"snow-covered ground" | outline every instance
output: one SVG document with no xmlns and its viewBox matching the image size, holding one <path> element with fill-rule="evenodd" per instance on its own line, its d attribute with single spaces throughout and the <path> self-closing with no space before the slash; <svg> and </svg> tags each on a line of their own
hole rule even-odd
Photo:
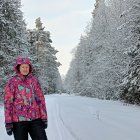
<svg viewBox="0 0 140 140">
<path fill-rule="evenodd" d="M 64 95 L 50 95 L 46 96 L 46 100 L 48 111 L 48 115 L 49 121 L 48 128 L 46 131 L 48 138 L 48 140 L 140 140 L 140 107 L 132 105 L 125 105 L 122 103 L 117 101 L 113 101 L 101 100 L 90 98 L 74 96 Z M 4 124 L 3 107 L 1 105 L 0 110 L 0 140 L 13 140 L 13 136 L 7 136 L 4 126 Z"/>
</svg>

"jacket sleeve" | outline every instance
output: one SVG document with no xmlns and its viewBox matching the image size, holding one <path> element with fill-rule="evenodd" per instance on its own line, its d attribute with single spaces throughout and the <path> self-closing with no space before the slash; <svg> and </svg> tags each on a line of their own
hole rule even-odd
<svg viewBox="0 0 140 140">
<path fill-rule="evenodd" d="M 44 95 L 40 84 L 38 80 L 36 82 L 35 89 L 37 97 L 36 95 L 36 101 L 39 107 L 41 118 L 43 120 L 48 120 L 47 112 L 47 108 L 46 107 Z"/>
<path fill-rule="evenodd" d="M 15 89 L 11 82 L 8 82 L 5 88 L 4 93 L 4 107 L 5 119 L 5 123 L 12 123 L 13 119 L 12 120 L 13 112 L 13 106 L 14 92 Z"/>
</svg>

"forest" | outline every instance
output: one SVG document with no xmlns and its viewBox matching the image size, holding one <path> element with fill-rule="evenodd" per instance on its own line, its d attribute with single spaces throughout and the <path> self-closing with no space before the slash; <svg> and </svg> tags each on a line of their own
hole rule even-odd
<svg viewBox="0 0 140 140">
<path fill-rule="evenodd" d="M 1 0 L 0 3 L 0 70 L 0 96 L 2 98 L 5 85 L 8 80 L 13 74 L 13 64 L 17 56 L 21 55 L 29 57 L 33 63 L 34 67 L 33 73 L 39 78 L 43 90 L 45 94 L 60 93 L 65 92 L 71 94 L 109 100 L 120 100 L 127 103 L 140 104 L 140 0 L 96 0 L 92 14 L 92 18 L 91 20 L 85 29 L 85 34 L 80 37 L 79 43 L 75 47 L 73 53 L 73 58 L 70 64 L 70 67 L 66 75 L 64 80 L 62 80 L 58 68 L 61 64 L 57 59 L 56 55 L 58 51 L 52 46 L 51 33 L 45 30 L 40 18 L 36 17 L 35 21 L 36 27 L 33 29 L 27 29 L 21 9 L 21 0 Z"/>
<path fill-rule="evenodd" d="M 74 93 L 78 95 L 93 97 L 101 99 L 105 99 L 120 100 L 124 101 L 128 103 L 136 104 L 140 104 L 140 0 L 96 0 L 95 7 L 92 13 L 92 19 L 86 29 L 86 35 L 81 35 L 79 43 L 75 49 L 74 48 L 73 59 L 70 65 L 70 69 L 69 69 L 64 82 L 65 88 L 67 90 L 71 93 Z"/>
</svg>

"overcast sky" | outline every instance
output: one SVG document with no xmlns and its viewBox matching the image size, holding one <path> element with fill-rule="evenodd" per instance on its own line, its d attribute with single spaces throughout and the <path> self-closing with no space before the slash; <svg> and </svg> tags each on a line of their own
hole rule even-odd
<svg viewBox="0 0 140 140">
<path fill-rule="evenodd" d="M 81 34 L 84 34 L 85 29 L 88 24 L 91 20 L 92 15 L 91 14 L 92 10 L 93 11 L 95 0 L 21 0 L 23 15 L 24 13 L 24 18 L 27 24 L 27 28 L 34 29 L 35 27 L 35 19 L 39 17 L 40 17 L 42 22 L 43 22 L 43 26 L 45 26 L 45 30 L 50 31 L 52 42 L 53 40 L 52 46 L 60 52 L 57 55 L 58 60 L 62 65 L 59 69 L 61 75 L 65 75 L 69 67 L 70 62 L 72 57 L 71 53 L 70 53 L 73 48 L 76 47 L 79 42 L 79 41 Z"/>
</svg>

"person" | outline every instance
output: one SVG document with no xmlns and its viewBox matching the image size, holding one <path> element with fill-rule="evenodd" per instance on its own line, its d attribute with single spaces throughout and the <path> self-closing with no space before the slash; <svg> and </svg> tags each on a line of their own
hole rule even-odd
<svg viewBox="0 0 140 140">
<path fill-rule="evenodd" d="M 28 140 L 28 133 L 32 139 L 33 140 L 47 140 L 47 136 L 45 130 L 47 128 L 48 124 L 47 110 L 46 108 L 44 95 L 42 91 L 41 86 L 38 80 L 35 76 L 32 75 L 32 65 L 28 57 L 18 57 L 14 66 L 14 70 L 16 71 L 16 75 L 15 75 L 10 79 L 5 88 L 4 94 L 5 124 L 6 130 L 8 135 L 14 135 L 14 139 L 17 140 Z"/>
</svg>

